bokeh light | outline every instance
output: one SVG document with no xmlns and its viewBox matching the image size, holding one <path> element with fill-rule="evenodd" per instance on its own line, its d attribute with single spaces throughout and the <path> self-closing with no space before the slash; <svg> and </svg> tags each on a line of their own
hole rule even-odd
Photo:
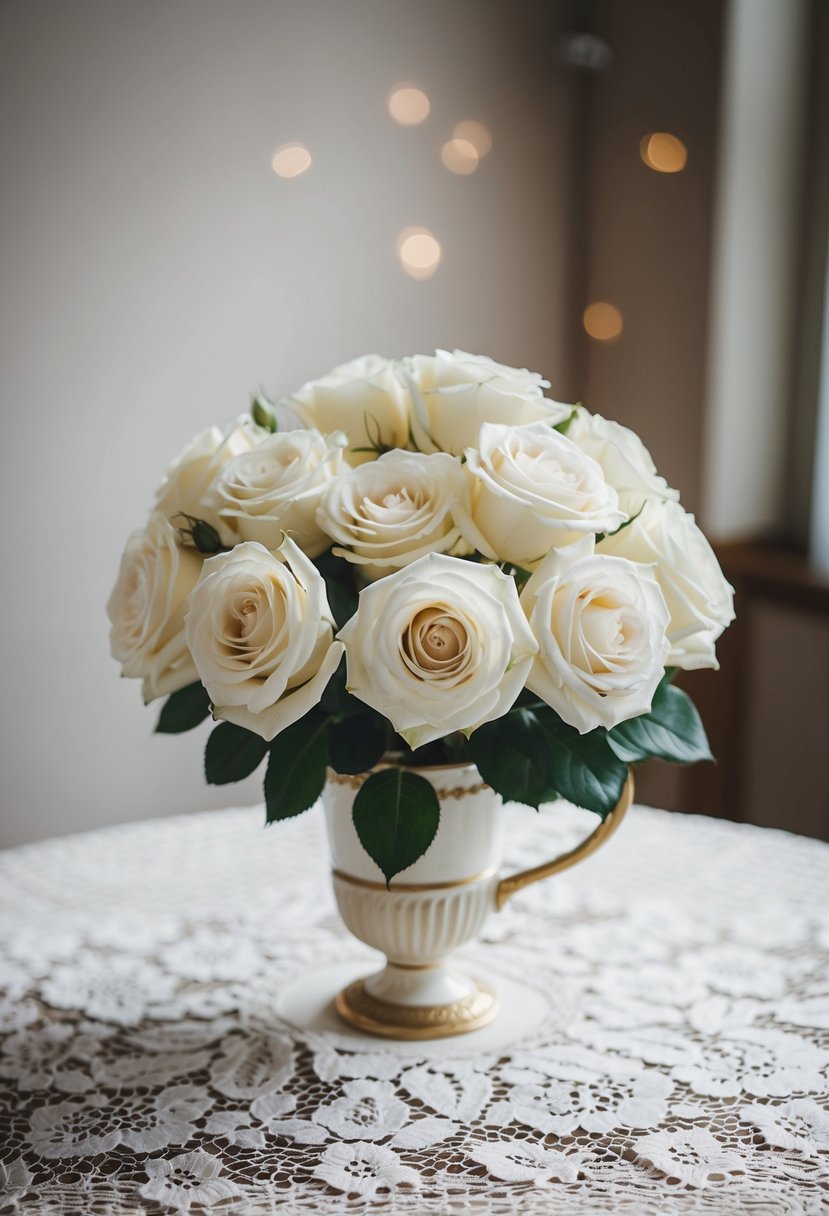
<svg viewBox="0 0 829 1216">
<path fill-rule="evenodd" d="M 492 147 L 492 137 L 487 127 L 483 124 L 475 120 L 464 120 L 454 125 L 453 136 L 456 141 L 464 141 L 472 145 L 479 158 L 486 156 Z"/>
<path fill-rule="evenodd" d="M 422 123 L 427 117 L 430 111 L 430 101 L 426 94 L 419 88 L 412 86 L 400 86 L 389 95 L 387 103 L 389 113 L 394 120 L 402 125 L 410 126 Z"/>
<path fill-rule="evenodd" d="M 420 280 L 431 278 L 439 264 L 442 252 L 440 244 L 430 230 L 420 227 L 408 227 L 399 234 L 397 245 L 398 255 L 404 270 L 413 278 Z"/>
<path fill-rule="evenodd" d="M 583 322 L 584 328 L 588 335 L 595 340 L 607 343 L 612 343 L 620 338 L 623 328 L 623 318 L 619 308 L 608 302 L 598 301 L 592 303 L 585 308 L 583 315 Z"/>
<path fill-rule="evenodd" d="M 640 156 L 644 163 L 654 171 L 664 173 L 679 173 L 685 168 L 687 161 L 687 149 L 684 143 L 674 135 L 663 131 L 644 136 L 640 142 Z"/>
<path fill-rule="evenodd" d="M 456 174 L 467 175 L 475 171 L 479 163 L 479 154 L 471 142 L 463 139 L 453 138 L 445 143 L 441 151 L 441 156 L 443 163 L 447 169 Z"/>
<path fill-rule="evenodd" d="M 271 163 L 274 173 L 283 178 L 291 178 L 299 176 L 309 168 L 312 162 L 311 156 L 307 148 L 301 143 L 288 143 L 277 149 L 273 155 Z"/>
</svg>

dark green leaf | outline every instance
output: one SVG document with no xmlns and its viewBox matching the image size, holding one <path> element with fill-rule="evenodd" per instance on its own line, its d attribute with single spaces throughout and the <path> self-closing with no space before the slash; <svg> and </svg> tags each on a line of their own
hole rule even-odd
<svg viewBox="0 0 829 1216">
<path fill-rule="evenodd" d="M 330 764 L 336 772 L 344 774 L 356 774 L 368 771 L 380 760 L 386 751 L 388 733 L 385 721 L 380 715 L 372 712 L 360 712 L 331 725 L 328 739 Z"/>
<path fill-rule="evenodd" d="M 358 596 L 356 581 L 355 566 L 344 559 L 336 556 L 330 550 L 315 559 L 314 563 L 326 583 L 327 598 L 338 629 L 343 627 L 357 610 Z"/>
<path fill-rule="evenodd" d="M 268 743 L 257 734 L 229 722 L 222 722 L 210 733 L 205 750 L 205 777 L 209 784 L 225 784 L 242 780 L 253 772 L 261 762 L 268 750 Z"/>
<path fill-rule="evenodd" d="M 206 520 L 181 512 L 171 517 L 171 522 L 175 528 L 183 545 L 196 548 L 199 552 L 205 555 L 210 555 L 224 550 L 219 531 Z M 187 526 L 176 524 L 175 520 L 183 520 Z"/>
<path fill-rule="evenodd" d="M 627 776 L 627 766 L 611 751 L 605 730 L 598 729 L 583 735 L 565 723 L 550 709 L 534 711 L 549 744 L 543 753 L 549 781 L 562 797 L 581 807 L 595 812 L 603 819 L 618 804 Z"/>
<path fill-rule="evenodd" d="M 201 682 L 195 682 L 172 694 L 163 706 L 155 729 L 157 733 L 181 733 L 197 726 L 208 716 L 210 709 L 210 699 Z"/>
<path fill-rule="evenodd" d="M 326 780 L 328 718 L 318 711 L 313 711 L 277 735 L 270 746 L 270 756 L 264 783 L 267 823 L 292 817 L 304 811 L 314 804 L 321 793 Z"/>
<path fill-rule="evenodd" d="M 326 713 L 332 716 L 342 713 L 356 712 L 362 704 L 346 691 L 346 665 L 342 660 L 340 664 L 323 691 L 319 707 Z"/>
<path fill-rule="evenodd" d="M 608 743 L 620 760 L 631 763 L 654 757 L 677 763 L 687 764 L 712 758 L 704 728 L 696 708 L 685 692 L 669 683 L 670 676 L 666 676 L 655 692 L 650 713 L 623 722 L 608 733 Z"/>
<path fill-rule="evenodd" d="M 346 690 L 347 671 L 345 662 L 341 662 L 338 668 L 326 686 L 319 704 L 321 710 L 330 717 L 340 718 L 362 714 L 370 714 L 379 721 L 383 723 L 385 729 L 387 725 L 387 720 L 368 707 L 366 703 Z"/>
<path fill-rule="evenodd" d="M 362 845 L 383 873 L 388 884 L 395 875 L 407 868 L 423 855 L 433 841 L 439 825 L 440 807 L 435 788 L 424 778 L 397 766 L 371 775 L 360 788 L 353 805 L 353 822 Z"/>
<path fill-rule="evenodd" d="M 221 538 L 216 528 L 204 520 L 195 520 L 192 529 L 192 537 L 193 543 L 199 552 L 207 555 L 217 553 L 223 548 Z"/>
<path fill-rule="evenodd" d="M 430 742 L 412 750 L 402 736 L 392 734 L 387 750 L 394 755 L 402 768 L 416 768 L 433 765 L 448 764 L 456 765 L 471 763 L 472 757 L 468 739 L 459 731 Z"/>
<path fill-rule="evenodd" d="M 540 758 L 548 743 L 533 712 L 526 709 L 515 709 L 505 716 L 482 726 L 472 733 L 469 740 L 472 756 L 484 781 L 507 801 L 513 801 L 537 808 L 544 802 L 553 800 L 557 795 L 548 782 L 546 766 Z"/>
</svg>

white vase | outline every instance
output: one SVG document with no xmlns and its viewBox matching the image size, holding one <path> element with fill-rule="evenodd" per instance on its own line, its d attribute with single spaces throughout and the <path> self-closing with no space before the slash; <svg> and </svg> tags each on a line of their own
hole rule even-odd
<svg viewBox="0 0 829 1216">
<path fill-rule="evenodd" d="M 489 1023 L 498 1014 L 498 994 L 487 984 L 451 964 L 449 956 L 456 949 L 477 936 L 489 914 L 500 909 L 515 890 L 575 864 L 594 851 L 616 829 L 632 799 L 633 784 L 630 776 L 619 804 L 582 844 L 560 858 L 507 878 L 500 874 L 503 835 L 508 814 L 503 811 L 500 797 L 482 781 L 474 765 L 421 767 L 416 771 L 434 786 L 441 804 L 438 832 L 426 853 L 387 886 L 382 873 L 360 843 L 352 818 L 353 801 L 366 775 L 353 777 L 331 773 L 322 796 L 333 863 L 333 884 L 338 907 L 346 926 L 357 938 L 387 955 L 385 968 L 351 984 L 338 994 L 335 1007 L 347 1023 L 369 1033 L 401 1039 L 431 1039 L 473 1031 Z"/>
</svg>

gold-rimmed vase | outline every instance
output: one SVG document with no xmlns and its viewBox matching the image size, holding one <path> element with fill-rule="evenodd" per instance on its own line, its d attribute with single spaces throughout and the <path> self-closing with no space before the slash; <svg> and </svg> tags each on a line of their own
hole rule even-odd
<svg viewBox="0 0 829 1216">
<path fill-rule="evenodd" d="M 451 953 L 477 936 L 489 915 L 500 910 L 515 891 L 578 863 L 602 845 L 618 827 L 633 798 L 633 780 L 630 774 L 618 805 L 579 846 L 550 861 L 514 875 L 501 874 L 504 814 L 500 797 L 482 781 L 475 765 L 418 767 L 417 772 L 436 788 L 441 810 L 438 832 L 426 853 L 387 886 L 381 871 L 361 845 L 352 821 L 353 800 L 367 775 L 351 777 L 330 773 L 322 796 L 333 863 L 332 878 L 339 911 L 348 929 L 359 939 L 386 955 L 386 967 L 347 986 L 336 997 L 337 1012 L 346 1023 L 368 1033 L 395 1039 L 433 1039 L 466 1033 L 487 1025 L 498 1015 L 498 993 L 488 984 L 452 963 Z"/>
</svg>

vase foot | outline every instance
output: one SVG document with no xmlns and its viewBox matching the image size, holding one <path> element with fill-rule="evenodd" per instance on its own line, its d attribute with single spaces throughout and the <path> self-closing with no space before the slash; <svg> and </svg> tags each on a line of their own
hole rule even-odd
<svg viewBox="0 0 829 1216">
<path fill-rule="evenodd" d="M 480 1029 L 493 1021 L 499 1010 L 498 997 L 489 986 L 478 980 L 470 980 L 472 990 L 460 999 L 444 1004 L 400 1004 L 378 998 L 367 989 L 367 979 L 358 979 L 341 990 L 335 998 L 335 1007 L 340 1018 L 350 1025 L 366 1033 L 399 1040 L 430 1040 L 463 1034 Z"/>
<path fill-rule="evenodd" d="M 497 990 L 500 1008 L 497 1016 L 487 1025 L 472 1033 L 425 1040 L 408 1040 L 400 1036 L 382 1038 L 346 1023 L 335 1008 L 336 995 L 366 973 L 368 961 L 364 955 L 338 963 L 328 963 L 303 972 L 281 986 L 276 1001 L 276 1025 L 285 1025 L 300 1035 L 321 1036 L 343 1051 L 375 1053 L 380 1050 L 412 1060 L 476 1057 L 483 1053 L 504 1053 L 517 1043 L 524 1041 L 542 1026 L 558 1031 L 572 1020 L 578 1008 L 574 989 L 566 982 L 540 990 L 502 974 L 493 975 L 490 981 Z M 267 1006 L 255 1002 L 249 1007 L 259 1018 L 267 1018 Z M 462 963 L 460 973 L 467 973 Z"/>
</svg>

